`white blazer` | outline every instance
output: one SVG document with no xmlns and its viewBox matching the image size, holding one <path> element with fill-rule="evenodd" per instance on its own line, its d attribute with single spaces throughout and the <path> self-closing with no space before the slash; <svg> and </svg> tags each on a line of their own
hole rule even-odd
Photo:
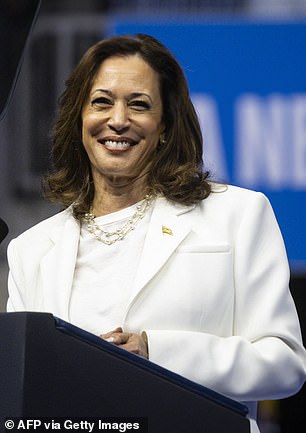
<svg viewBox="0 0 306 433">
<path fill-rule="evenodd" d="M 256 400 L 283 398 L 298 391 L 306 378 L 306 354 L 302 341 L 296 310 L 288 288 L 289 272 L 283 241 L 274 214 L 266 197 L 260 193 L 230 186 L 221 187 L 198 205 L 187 207 L 171 203 L 163 198 L 158 198 L 154 207 L 143 251 L 124 323 L 124 329 L 129 332 L 140 332 L 144 329 L 148 335 L 150 360 L 181 375 L 230 397 L 248 403 L 251 419 L 256 417 Z M 8 249 L 8 256 L 10 269 L 8 311 L 27 310 L 49 312 L 69 322 L 69 303 L 79 242 L 80 226 L 68 209 L 36 225 L 11 242 Z M 259 431 L 252 419 L 252 432 Z"/>
</svg>

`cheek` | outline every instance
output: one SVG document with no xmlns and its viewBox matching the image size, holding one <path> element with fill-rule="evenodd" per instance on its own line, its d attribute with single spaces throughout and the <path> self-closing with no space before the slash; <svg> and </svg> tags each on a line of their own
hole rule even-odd
<svg viewBox="0 0 306 433">
<path fill-rule="evenodd" d="M 160 122 L 154 119 L 148 119 L 143 125 L 143 129 L 145 132 L 147 136 L 150 141 L 158 142 L 161 132 L 161 126 Z"/>
<path fill-rule="evenodd" d="M 82 135 L 83 137 L 94 136 L 98 135 L 101 131 L 101 127 L 102 127 L 104 123 L 102 117 L 95 114 L 88 114 L 90 115 L 83 116 L 82 125 Z"/>
</svg>

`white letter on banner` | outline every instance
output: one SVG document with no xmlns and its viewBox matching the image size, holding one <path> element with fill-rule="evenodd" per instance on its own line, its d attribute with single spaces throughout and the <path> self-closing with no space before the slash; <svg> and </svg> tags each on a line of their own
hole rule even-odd
<svg viewBox="0 0 306 433">
<path fill-rule="evenodd" d="M 299 95 L 295 95 L 292 99 L 292 111 L 293 115 L 292 134 L 293 165 L 292 170 L 292 174 L 295 186 L 298 188 L 306 188 L 306 94 L 301 94 Z"/>
<path fill-rule="evenodd" d="M 235 110 L 236 152 L 236 163 L 235 178 L 244 185 L 251 187 L 264 184 L 270 188 L 275 189 L 282 187 L 287 183 L 290 172 L 286 155 L 288 142 L 288 131 L 290 126 L 286 121 L 288 118 L 288 105 L 283 95 L 273 94 L 266 98 L 263 98 L 253 94 L 246 94 L 237 99 Z"/>
<path fill-rule="evenodd" d="M 213 176 L 216 175 L 217 179 L 224 181 L 228 180 L 228 174 L 224 152 L 222 137 L 221 128 L 216 101 L 210 96 L 202 93 L 192 94 L 192 100 L 198 116 L 201 129 L 203 135 L 204 149 L 203 153 L 204 157 L 204 166 L 209 170 Z"/>
</svg>

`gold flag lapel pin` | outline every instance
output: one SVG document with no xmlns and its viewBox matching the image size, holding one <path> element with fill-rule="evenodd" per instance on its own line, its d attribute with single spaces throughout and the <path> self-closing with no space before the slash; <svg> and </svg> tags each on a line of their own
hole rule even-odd
<svg viewBox="0 0 306 433">
<path fill-rule="evenodd" d="M 162 232 L 163 234 L 167 234 L 173 236 L 173 231 L 169 228 L 165 226 L 162 226 Z"/>
</svg>

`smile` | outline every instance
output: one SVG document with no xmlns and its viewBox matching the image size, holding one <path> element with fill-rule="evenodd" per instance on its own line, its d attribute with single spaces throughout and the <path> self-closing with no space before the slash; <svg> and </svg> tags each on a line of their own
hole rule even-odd
<svg viewBox="0 0 306 433">
<path fill-rule="evenodd" d="M 124 141 L 114 141 L 108 140 L 104 142 L 104 145 L 109 148 L 116 149 L 126 149 L 130 147 L 131 145 L 131 143 Z"/>
<path fill-rule="evenodd" d="M 104 145 L 107 149 L 114 150 L 126 150 L 133 146 L 137 144 L 137 142 L 133 141 L 134 140 L 123 138 L 125 139 L 115 139 L 105 138 L 107 139 L 102 139 L 98 140 L 99 143 Z"/>
</svg>

